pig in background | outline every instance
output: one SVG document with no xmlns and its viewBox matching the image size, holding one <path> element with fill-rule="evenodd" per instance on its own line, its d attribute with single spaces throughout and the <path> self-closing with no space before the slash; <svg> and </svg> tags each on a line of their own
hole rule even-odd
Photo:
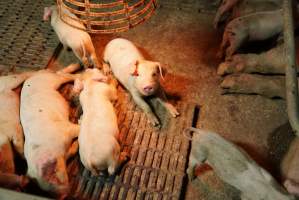
<svg viewBox="0 0 299 200">
<path fill-rule="evenodd" d="M 105 48 L 103 56 L 103 62 L 104 60 L 103 68 L 106 75 L 111 70 L 116 78 L 130 93 L 132 97 L 135 102 L 147 115 L 151 123 L 155 126 L 160 126 L 160 122 L 148 104 L 145 100 L 146 97 L 151 96 L 155 96 L 157 99 L 166 109 L 171 115 L 173 117 L 177 117 L 179 114 L 175 107 L 167 101 L 166 96 L 161 86 L 160 87 L 159 76 L 163 77 L 162 76 L 161 63 L 146 60 L 141 53 L 133 43 L 125 39 L 118 38 L 109 42 Z"/>
<path fill-rule="evenodd" d="M 218 55 L 221 58 L 225 56 L 226 60 L 231 58 L 234 53 L 241 47 L 246 43 L 252 41 L 260 41 L 268 39 L 278 35 L 282 32 L 283 28 L 283 19 L 282 15 L 283 13 L 282 9 L 272 11 L 268 11 L 255 13 L 239 17 L 229 22 L 225 28 L 222 41 Z"/>
<path fill-rule="evenodd" d="M 74 76 L 62 73 L 58 74 L 45 70 L 37 73 L 25 81 L 21 94 L 21 102 L 20 115 L 21 121 L 24 131 L 25 139 L 24 152 L 28 168 L 27 175 L 38 182 L 39 186 L 59 198 L 63 198 L 69 193 L 69 183 L 66 168 L 66 160 L 71 156 L 77 152 L 78 145 L 77 142 L 72 143 L 77 136 L 80 130 L 79 125 L 69 122 L 69 106 L 67 102 L 57 90 L 63 84 L 69 82 L 74 81 Z"/>
<path fill-rule="evenodd" d="M 246 152 L 217 134 L 212 132 L 193 128 L 190 128 L 186 130 L 195 132 L 192 139 L 192 147 L 187 172 L 190 179 L 194 178 L 194 171 L 196 167 L 207 163 L 211 166 L 217 175 L 225 182 L 231 185 L 240 191 L 242 200 L 295 200 L 294 196 L 288 194 L 276 181 L 269 173 L 258 165 L 250 157 Z"/>
<path fill-rule="evenodd" d="M 20 120 L 20 115 L 19 111 L 20 107 L 20 99 L 19 92 L 16 91 L 17 88 L 21 86 L 24 81 L 33 74 L 28 72 L 29 73 L 24 73 L 12 75 L 2 76 L 0 78 L 0 108 L 1 112 L 0 119 L 0 180 L 0 186 L 12 189 L 21 188 L 25 187 L 29 181 L 27 177 L 23 176 L 19 176 L 15 174 L 14 154 L 14 150 L 24 159 L 24 140 L 23 129 Z"/>
<path fill-rule="evenodd" d="M 108 83 L 108 78 L 101 73 L 98 69 L 94 68 L 95 69 L 87 69 L 81 76 L 81 77 L 75 80 L 74 90 L 75 94 L 81 92 L 79 97 L 83 112 L 80 121 L 80 132 L 78 137 L 80 158 L 84 166 L 91 171 L 93 175 L 99 175 L 100 171 L 108 169 L 110 175 L 114 174 L 122 162 L 125 161 L 126 154 L 120 152 L 120 146 L 117 140 L 119 133 L 116 114 L 112 102 L 117 101 L 117 93 L 115 85 Z"/>
<path fill-rule="evenodd" d="M 58 13 L 58 9 L 56 5 L 52 5 L 54 6 L 44 8 L 44 15 L 43 17 L 44 21 L 48 21 L 51 17 L 51 25 L 56 33 L 60 41 L 64 45 L 64 49 L 71 48 L 74 53 L 78 59 L 82 62 L 85 68 L 92 66 L 97 68 L 101 67 L 98 61 L 95 50 L 91 38 L 88 33 L 84 31 L 86 29 L 84 25 L 80 22 L 73 19 L 67 18 L 67 22 L 73 25 L 82 29 L 75 28 L 67 24 L 61 20 Z M 70 11 L 63 7 L 62 6 L 61 10 L 64 14 L 76 19 L 78 19 L 76 15 L 72 14 Z"/>
<path fill-rule="evenodd" d="M 214 28 L 218 28 L 220 24 L 226 21 L 230 21 L 236 18 L 247 15 L 253 13 L 264 11 L 270 11 L 280 9 L 282 1 L 280 0 L 223 0 L 217 11 L 215 15 L 214 22 Z"/>
</svg>

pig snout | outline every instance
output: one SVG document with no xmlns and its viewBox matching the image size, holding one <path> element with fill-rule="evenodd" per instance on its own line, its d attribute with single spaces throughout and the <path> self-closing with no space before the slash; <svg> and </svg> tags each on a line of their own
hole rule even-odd
<svg viewBox="0 0 299 200">
<path fill-rule="evenodd" d="M 153 93 L 154 89 L 154 87 L 152 86 L 145 86 L 143 89 L 145 93 L 149 94 Z"/>
</svg>

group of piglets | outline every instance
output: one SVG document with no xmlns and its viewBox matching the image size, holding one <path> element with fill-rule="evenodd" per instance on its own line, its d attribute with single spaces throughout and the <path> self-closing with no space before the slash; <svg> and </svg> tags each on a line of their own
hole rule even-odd
<svg viewBox="0 0 299 200">
<path fill-rule="evenodd" d="M 28 177 L 38 183 L 41 188 L 58 198 L 63 199 L 69 194 L 69 183 L 66 165 L 67 159 L 79 152 L 82 164 L 94 175 L 99 175 L 103 170 L 107 170 L 110 175 L 114 174 L 123 161 L 127 160 L 127 153 L 121 152 L 117 119 L 113 104 L 117 99 L 117 80 L 130 92 L 135 102 L 146 114 L 150 122 L 155 126 L 160 127 L 159 120 L 145 100 L 146 96 L 152 96 L 158 100 L 173 117 L 179 116 L 178 112 L 174 106 L 168 102 L 159 81 L 162 76 L 161 63 L 146 60 L 133 43 L 125 39 L 119 38 L 110 41 L 105 48 L 103 60 L 103 71 L 101 71 L 90 36 L 84 30 L 84 25 L 80 23 L 82 30 L 74 28 L 60 19 L 56 5 L 44 8 L 44 20 L 51 18 L 51 24 L 61 42 L 65 48 L 71 48 L 74 53 L 83 64 L 86 69 L 81 73 L 72 74 L 80 68 L 80 64 L 72 64 L 59 71 L 55 72 L 48 70 L 44 70 L 0 77 L 0 103 L 2 115 L 0 117 L 0 156 L 6 155 L 1 159 L 0 185 L 8 187 L 18 186 L 23 187 L 28 181 Z M 74 82 L 71 96 L 79 96 L 80 104 L 83 111 L 78 124 L 70 122 L 70 105 L 58 90 L 64 83 Z M 27 176 L 18 176 L 14 174 L 13 147 L 27 162 Z M 64 14 L 77 18 L 67 10 L 61 9 Z M 80 22 L 70 19 L 69 24 Z M 5 180 L 8 176 L 11 181 Z M 14 89 L 22 88 L 18 91 Z M 87 68 L 91 66 L 95 68 Z"/>
</svg>

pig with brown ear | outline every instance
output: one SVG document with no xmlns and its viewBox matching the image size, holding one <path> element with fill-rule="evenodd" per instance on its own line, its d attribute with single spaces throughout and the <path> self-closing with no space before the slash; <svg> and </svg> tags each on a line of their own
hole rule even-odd
<svg viewBox="0 0 299 200">
<path fill-rule="evenodd" d="M 44 8 L 44 14 L 43 18 L 45 22 L 51 18 L 51 25 L 56 33 L 60 41 L 63 45 L 65 49 L 68 47 L 72 49 L 77 58 L 83 63 L 85 68 L 90 67 L 88 66 L 92 65 L 97 68 L 100 68 L 100 64 L 99 64 L 91 38 L 88 33 L 84 31 L 86 29 L 84 25 L 80 22 L 73 19 L 67 18 L 66 19 L 68 23 L 73 25 L 82 29 L 82 30 L 73 27 L 67 24 L 60 19 L 57 6 L 53 5 L 53 6 Z M 78 19 L 76 15 L 72 14 L 70 11 L 63 7 L 62 6 L 61 11 L 66 15 L 73 18 Z"/>
<path fill-rule="evenodd" d="M 186 129 L 192 131 L 196 134 L 192 137 L 192 147 L 187 172 L 190 179 L 194 178 L 194 171 L 197 165 L 201 165 L 207 163 L 211 166 L 220 179 L 238 189 L 241 193 L 241 200 L 295 200 L 294 196 L 288 194 L 275 180 L 269 173 L 258 165 L 250 157 L 247 153 L 232 143 L 226 140 L 217 134 L 212 132 L 193 128 Z"/>
<path fill-rule="evenodd" d="M 80 122 L 80 131 L 78 139 L 79 143 L 79 152 L 81 161 L 86 168 L 91 171 L 93 175 L 99 175 L 100 171 L 108 169 L 110 175 L 114 174 L 118 167 L 125 158 L 120 151 L 120 146 L 117 140 L 119 132 L 117 121 L 117 117 L 112 102 L 117 100 L 117 92 L 115 87 L 107 83 L 107 77 L 102 74 L 98 69 L 87 69 L 83 74 L 81 78 L 76 79 L 74 88 L 74 92 L 77 93 L 81 91 L 79 98 L 83 111 Z"/>
<path fill-rule="evenodd" d="M 145 59 L 141 53 L 133 43 L 125 39 L 118 38 L 109 42 L 105 48 L 103 58 L 104 63 L 103 67 L 105 72 L 109 71 L 109 66 L 114 75 L 120 82 L 131 94 L 135 102 L 147 115 L 154 126 L 159 126 L 160 122 L 144 99 L 144 97 L 155 95 L 162 105 L 167 109 L 170 114 L 174 117 L 178 116 L 179 114 L 175 107 L 168 102 L 159 81 L 159 75 L 163 76 L 162 75 L 161 66 L 159 62 L 155 62 L 151 61 Z"/>
<path fill-rule="evenodd" d="M 45 70 L 38 72 L 25 81 L 21 93 L 21 106 L 20 111 L 21 121 L 24 131 L 25 139 L 24 152 L 28 167 L 27 175 L 38 182 L 39 186 L 45 190 L 60 198 L 65 197 L 69 191 L 69 182 L 66 167 L 66 160 L 77 151 L 78 145 L 74 140 L 77 136 L 80 130 L 79 125 L 69 122 L 69 104 L 57 90 L 63 84 L 69 82 L 74 81 L 74 76 L 70 74 L 59 73 L 59 74 Z"/>
</svg>

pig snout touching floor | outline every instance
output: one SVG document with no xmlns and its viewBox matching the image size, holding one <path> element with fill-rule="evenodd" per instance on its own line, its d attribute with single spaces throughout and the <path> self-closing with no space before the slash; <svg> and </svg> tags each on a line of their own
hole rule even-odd
<svg viewBox="0 0 299 200">
<path fill-rule="evenodd" d="M 77 136 L 80 130 L 79 125 L 71 123 L 69 120 L 69 106 L 67 102 L 57 90 L 61 85 L 74 80 L 74 76 L 69 74 L 58 74 L 44 70 L 37 73 L 25 81 L 21 93 L 21 102 L 20 111 L 21 121 L 24 131 L 25 139 L 24 152 L 28 167 L 27 175 L 38 183 L 41 188 L 60 198 L 68 194 L 68 177 L 66 169 L 66 160 L 70 156 L 70 152 L 76 152 L 77 146 L 73 141 Z"/>
<path fill-rule="evenodd" d="M 76 15 L 73 14 L 65 8 L 61 7 L 61 12 L 66 15 L 73 18 L 73 19 L 68 18 L 67 19 L 68 23 L 80 28 L 80 29 L 75 28 L 67 24 L 60 19 L 57 6 L 53 6 L 49 7 L 44 7 L 44 14 L 43 18 L 45 22 L 51 18 L 51 25 L 56 33 L 60 41 L 63 45 L 65 49 L 68 47 L 72 49 L 77 58 L 83 63 L 85 68 L 86 68 L 92 65 L 97 68 L 101 67 L 98 61 L 94 47 L 90 35 L 85 31 L 85 26 L 81 22 L 74 20 L 75 19 L 78 19 Z"/>
<path fill-rule="evenodd" d="M 144 99 L 144 97 L 151 96 L 155 96 L 158 100 L 166 109 L 170 114 L 174 117 L 178 116 L 179 114 L 175 107 L 167 101 L 166 96 L 161 86 L 160 87 L 159 77 L 162 76 L 162 71 L 160 63 L 151 61 L 145 60 L 143 56 L 137 48 L 133 43 L 125 39 L 118 38 L 109 42 L 105 48 L 103 58 L 104 63 L 103 68 L 106 73 L 111 70 L 116 78 L 131 94 L 135 102 L 147 115 L 149 119 L 154 126 L 160 126 L 160 122 L 153 112 L 150 107 Z"/>
<path fill-rule="evenodd" d="M 100 171 L 108 169 L 108 173 L 111 175 L 115 173 L 120 164 L 125 160 L 125 153 L 120 153 L 120 146 L 117 140 L 119 132 L 116 114 L 112 102 L 117 100 L 117 94 L 115 86 L 107 84 L 107 77 L 102 74 L 98 69 L 87 69 L 83 74 L 81 78 L 76 79 L 74 89 L 77 93 L 81 91 L 79 98 L 83 111 L 80 124 L 81 127 L 78 139 L 79 143 L 79 152 L 81 161 L 86 168 L 91 171 L 93 175 L 99 175 Z"/>
<path fill-rule="evenodd" d="M 281 33 L 283 28 L 283 24 L 282 9 L 271 11 L 259 12 L 240 17 L 233 20 L 226 26 L 223 36 L 223 38 L 218 56 L 221 57 L 226 56 L 226 59 L 230 59 L 233 54 L 245 43 L 249 41 L 256 41 L 265 40 L 270 38 Z"/>
<path fill-rule="evenodd" d="M 193 179 L 195 167 L 202 164 L 207 163 L 211 166 L 220 179 L 233 186 L 241 192 L 241 200 L 248 200 L 295 200 L 294 196 L 288 194 L 275 180 L 269 173 L 258 165 L 250 157 L 246 152 L 217 134 L 212 132 L 193 128 L 189 128 L 188 131 L 193 131 L 194 133 L 192 140 L 192 146 L 187 173 Z"/>
</svg>

